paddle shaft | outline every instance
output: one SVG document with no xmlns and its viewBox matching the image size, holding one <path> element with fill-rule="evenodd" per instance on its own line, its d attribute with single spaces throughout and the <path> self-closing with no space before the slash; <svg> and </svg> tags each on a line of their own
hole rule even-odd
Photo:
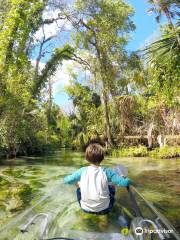
<svg viewBox="0 0 180 240">
<path fill-rule="evenodd" d="M 133 193 L 132 194 L 131 188 L 129 185 L 127 188 L 127 192 L 128 191 L 132 206 L 133 209 L 136 215 L 136 217 L 142 217 L 142 214 L 140 209 L 137 203 Z"/>
<path fill-rule="evenodd" d="M 129 186 L 128 185 L 127 190 L 129 194 L 130 199 L 132 207 L 136 215 L 136 217 L 142 217 L 142 212 L 141 214 L 140 208 L 139 208 L 133 193 L 131 190 L 131 187 Z M 128 175 L 128 169 L 124 166 L 119 164 L 119 166 L 118 164 L 115 168 L 114 166 L 114 171 L 120 176 L 122 176 L 126 178 Z"/>
</svg>

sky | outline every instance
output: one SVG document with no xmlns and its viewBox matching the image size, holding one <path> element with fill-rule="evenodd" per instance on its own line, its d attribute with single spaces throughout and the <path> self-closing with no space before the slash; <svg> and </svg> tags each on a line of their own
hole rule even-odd
<svg viewBox="0 0 180 240">
<path fill-rule="evenodd" d="M 132 40 L 129 42 L 128 47 L 131 50 L 136 50 L 142 46 L 143 44 L 144 46 L 144 42 L 148 40 L 155 35 L 158 29 L 158 25 L 153 15 L 149 15 L 147 12 L 150 7 L 151 7 L 150 4 L 148 4 L 146 0 L 128 0 L 128 2 L 135 10 L 135 14 L 133 18 L 134 22 L 136 26 L 136 30 L 133 33 Z"/>
<path fill-rule="evenodd" d="M 136 30 L 131 34 L 131 40 L 128 44 L 127 46 L 127 50 L 131 51 L 135 51 L 145 45 L 145 42 L 149 42 L 156 38 L 157 35 L 158 37 L 158 28 L 159 28 L 154 16 L 147 13 L 147 11 L 150 7 L 146 0 L 127 0 L 127 1 L 135 10 L 135 14 L 133 18 L 132 19 L 134 22 L 136 26 Z M 67 73 L 69 68 L 72 63 L 71 61 L 66 61 L 57 71 L 57 72 L 53 78 L 54 78 L 53 92 L 54 102 L 60 106 L 66 112 L 70 112 L 72 107 L 72 104 L 67 95 L 64 91 L 64 86 L 68 85 L 70 78 L 68 74 Z M 70 40 L 70 38 L 68 33 L 61 33 L 60 40 L 61 38 L 61 43 L 62 45 Z M 70 27 L 69 26 L 65 24 L 64 28 L 70 29 Z M 48 29 L 49 32 L 53 31 L 54 30 Z M 45 62 L 47 58 L 43 60 L 42 59 L 42 63 L 44 61 Z M 56 45 L 56 42 L 53 43 Z M 51 49 L 51 47 L 48 48 Z"/>
</svg>

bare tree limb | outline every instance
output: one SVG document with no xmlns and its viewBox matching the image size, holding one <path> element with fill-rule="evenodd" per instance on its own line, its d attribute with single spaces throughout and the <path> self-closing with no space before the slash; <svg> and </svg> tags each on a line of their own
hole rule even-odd
<svg viewBox="0 0 180 240">
<path fill-rule="evenodd" d="M 40 61 L 43 56 L 43 48 L 45 44 L 53 38 L 56 36 L 51 36 L 46 39 L 45 35 L 44 26 L 43 24 L 42 28 L 43 34 L 43 38 L 41 43 L 40 41 L 40 45 L 39 52 L 38 56 L 36 60 L 35 71 L 35 77 L 34 77 L 35 79 L 38 75 L 39 71 L 39 67 Z"/>
<path fill-rule="evenodd" d="M 88 69 L 89 71 L 91 68 L 91 67 L 89 63 L 85 60 L 78 56 L 74 53 L 71 55 L 75 56 L 71 58 L 72 60 L 77 62 L 82 65 L 86 66 Z"/>
<path fill-rule="evenodd" d="M 59 16 L 59 14 L 57 18 L 46 19 L 43 21 L 43 25 L 47 24 L 51 24 L 58 21 L 59 20 L 64 20 L 68 18 L 65 16 Z"/>
</svg>

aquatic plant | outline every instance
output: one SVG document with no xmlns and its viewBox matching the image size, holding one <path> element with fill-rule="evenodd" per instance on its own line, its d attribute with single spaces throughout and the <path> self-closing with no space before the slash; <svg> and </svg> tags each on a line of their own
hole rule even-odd
<svg viewBox="0 0 180 240">
<path fill-rule="evenodd" d="M 150 151 L 148 151 L 147 147 L 141 145 L 137 147 L 135 146 L 127 148 L 115 149 L 109 151 L 109 154 L 114 157 L 146 157 L 148 156 L 154 158 L 159 158 L 163 159 L 174 158 L 180 157 L 180 147 L 178 146 L 166 146 L 162 148 L 155 148 L 154 150 Z"/>
<path fill-rule="evenodd" d="M 135 146 L 127 148 L 115 149 L 112 150 L 111 155 L 114 157 L 143 157 L 148 156 L 148 151 L 146 146 L 138 145 L 140 146 L 136 147 Z"/>
<path fill-rule="evenodd" d="M 167 159 L 170 158 L 175 158 L 180 157 L 180 147 L 178 146 L 174 146 L 168 147 L 170 146 L 165 146 L 161 148 L 157 148 L 149 153 L 149 156 L 157 158 Z"/>
<path fill-rule="evenodd" d="M 10 176 L 6 175 L 5 173 L 11 172 L 15 174 L 17 178 L 21 177 L 21 174 L 19 174 L 19 170 L 16 171 L 18 172 L 9 169 L 8 167 L 7 169 L 1 172 L 0 173 L 0 184 L 1 188 L 0 197 L 0 209 L 3 209 L 11 214 L 12 213 L 21 210 L 30 203 L 30 202 L 32 198 L 32 189 L 29 184 L 23 183 L 24 182 L 20 182 L 15 178 L 12 176 L 14 175 Z"/>
</svg>

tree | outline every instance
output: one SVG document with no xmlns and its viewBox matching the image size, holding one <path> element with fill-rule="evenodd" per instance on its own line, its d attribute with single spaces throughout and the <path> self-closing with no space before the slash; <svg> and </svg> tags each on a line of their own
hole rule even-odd
<svg viewBox="0 0 180 240">
<path fill-rule="evenodd" d="M 56 143 L 54 142 L 60 143 L 61 136 L 57 130 L 57 124 L 59 118 L 53 116 L 55 115 L 54 104 L 51 102 L 51 116 L 45 113 L 46 108 L 43 102 L 41 91 L 46 85 L 56 70 L 57 66 L 65 59 L 69 59 L 73 50 L 70 46 L 65 46 L 61 49 L 56 49 L 45 66 L 44 70 L 41 73 L 38 68 L 39 61 L 41 60 L 42 48 L 38 54 L 37 51 L 37 46 L 34 40 L 34 33 L 45 24 L 50 24 L 55 19 L 43 19 L 43 12 L 49 3 L 45 0 L 41 1 L 10 0 L 8 1 L 4 1 L 0 8 L 0 89 L 0 116 L 1 128 L 0 141 L 7 154 L 11 156 L 15 156 L 19 153 L 38 151 L 45 149 L 45 145 L 51 147 L 51 142 Z M 37 53 L 36 66 L 34 69 L 31 62 L 32 58 L 31 52 L 34 51 Z M 49 132 L 47 131 L 48 127 L 53 130 Z M 49 139 L 47 137 L 50 132 Z M 43 40 L 46 42 L 47 38 Z"/>
<path fill-rule="evenodd" d="M 74 51 L 73 48 L 68 45 L 66 45 L 62 48 L 58 48 L 54 49 L 54 52 L 51 57 L 46 63 L 44 68 L 41 73 L 37 74 L 36 77 L 34 84 L 33 91 L 33 95 L 35 98 L 36 94 L 40 93 L 40 91 L 48 80 L 51 77 L 55 74 L 57 67 L 61 64 L 63 60 L 67 60 L 72 59 L 74 55 Z"/>
<path fill-rule="evenodd" d="M 157 22 L 159 23 L 162 15 L 163 14 L 165 15 L 168 21 L 168 23 L 171 28 L 176 36 L 179 47 L 180 49 L 180 41 L 179 32 L 177 32 L 178 28 L 177 30 L 175 26 L 174 25 L 173 20 L 177 15 L 179 18 L 180 14 L 179 10 L 180 8 L 180 2 L 177 0 L 149 0 L 150 3 L 154 5 L 155 6 L 151 8 L 150 7 L 149 12 L 155 12 L 157 16 L 156 17 Z"/>
<path fill-rule="evenodd" d="M 87 86 L 84 86 L 76 81 L 75 81 L 71 83 L 72 84 L 65 89 L 72 100 L 75 108 L 74 114 L 70 116 L 71 122 L 71 136 L 76 147 L 82 147 L 86 145 L 90 140 L 95 140 L 99 139 L 102 134 L 103 136 L 103 124 L 101 115 L 102 113 L 101 103 L 100 96 L 98 95 L 91 89 Z"/>
<path fill-rule="evenodd" d="M 177 60 L 177 65 L 180 57 L 180 45 L 178 39 L 180 39 L 180 20 L 177 24 L 177 28 L 176 32 L 168 28 L 166 28 L 162 29 L 162 35 L 159 39 L 155 41 L 144 49 L 145 53 L 145 54 L 150 61 L 156 58 L 157 61 L 160 60 L 164 62 L 171 61 L 172 58 Z M 173 66 L 176 67 L 176 64 Z"/>
<path fill-rule="evenodd" d="M 114 95 L 116 90 L 115 83 L 115 79 L 119 69 L 118 67 L 124 55 L 124 47 L 127 42 L 127 33 L 135 28 L 130 18 L 134 12 L 131 7 L 122 1 L 103 1 L 101 0 L 97 1 L 93 0 L 85 1 L 78 0 L 76 3 L 76 7 L 78 19 L 76 19 L 76 23 L 77 29 L 75 36 L 77 46 L 81 49 L 83 48 L 88 51 L 91 57 L 90 65 L 92 74 L 99 80 L 101 86 L 102 98 L 103 99 L 106 135 L 108 140 L 109 145 L 113 145 L 109 108 L 109 99 L 110 95 Z"/>
<path fill-rule="evenodd" d="M 148 60 L 148 69 L 149 81 L 147 82 L 148 88 L 145 93 L 149 96 L 148 98 L 147 107 L 149 113 L 149 124 L 151 131 L 156 131 L 159 141 L 161 140 L 160 144 L 162 147 L 165 143 L 165 139 L 163 136 L 166 134 L 172 134 L 174 131 L 174 123 L 177 119 L 178 111 L 177 112 L 179 89 L 178 85 L 180 73 L 180 61 L 179 48 L 176 36 L 169 29 L 169 33 L 165 32 L 160 40 L 156 41 L 146 48 L 145 52 Z"/>
<path fill-rule="evenodd" d="M 165 15 L 167 19 L 170 26 L 174 27 L 173 23 L 173 19 L 176 15 L 179 16 L 180 16 L 180 12 L 179 14 L 178 9 L 180 8 L 180 4 L 178 0 L 148 0 L 149 3 L 154 5 L 153 7 L 149 9 L 149 12 L 155 12 L 156 16 L 157 14 L 156 19 L 159 24 L 162 14 L 164 14 Z"/>
</svg>

